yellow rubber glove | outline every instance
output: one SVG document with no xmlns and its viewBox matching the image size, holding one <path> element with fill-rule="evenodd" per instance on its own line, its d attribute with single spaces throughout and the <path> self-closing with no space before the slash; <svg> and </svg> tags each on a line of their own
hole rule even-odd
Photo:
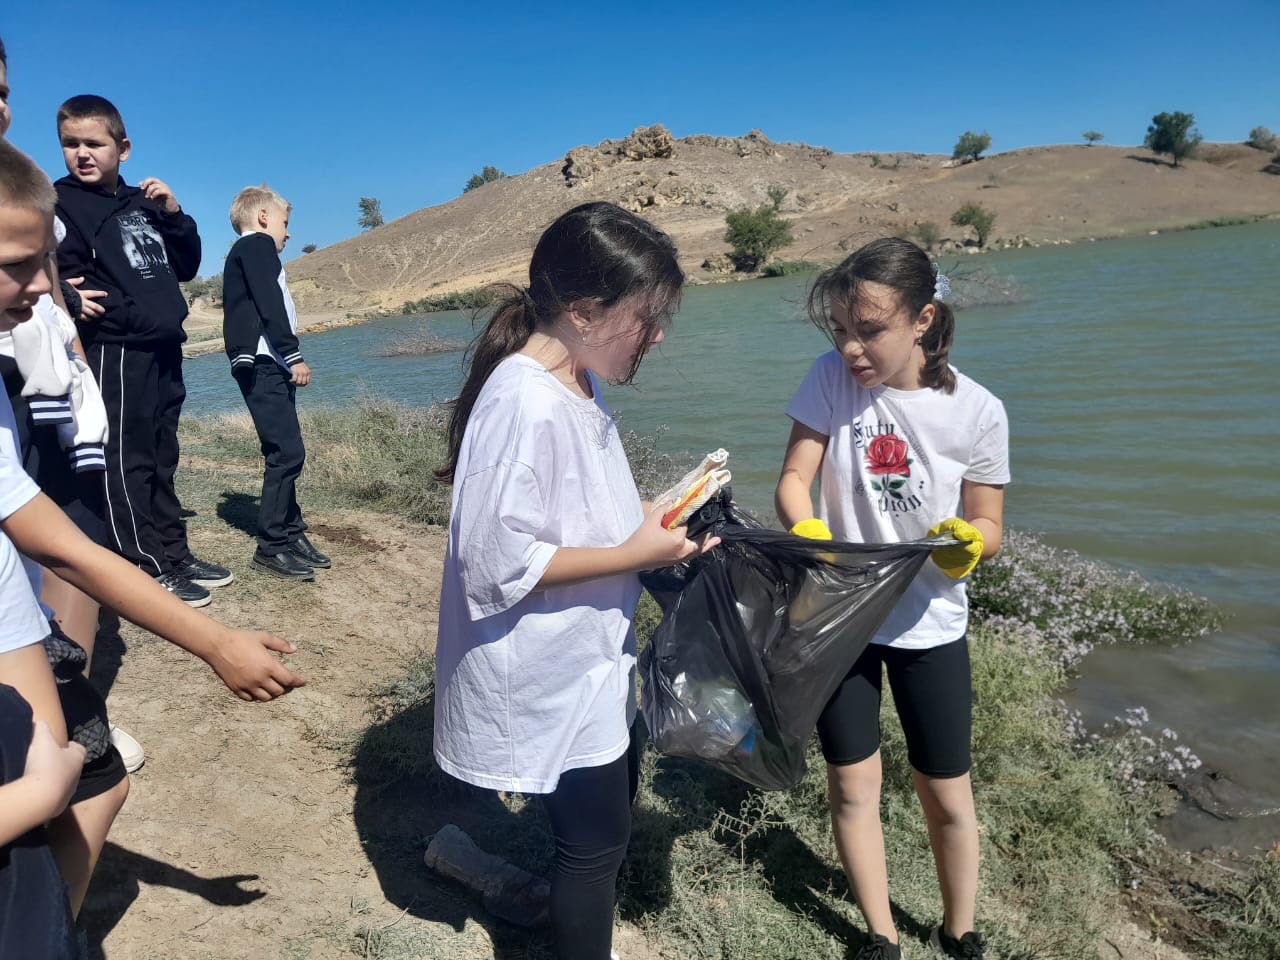
<svg viewBox="0 0 1280 960">
<path fill-rule="evenodd" d="M 791 528 L 790 533 L 797 536 L 819 540 L 833 540 L 833 535 L 824 522 L 817 518 L 811 518 L 798 523 Z"/>
<path fill-rule="evenodd" d="M 946 532 L 950 533 L 959 541 L 956 545 L 937 548 L 931 554 L 932 559 L 949 578 L 961 579 L 969 575 L 980 561 L 984 545 L 982 534 L 976 527 L 959 518 L 951 518 L 941 522 L 928 532 L 931 537 Z"/>
</svg>

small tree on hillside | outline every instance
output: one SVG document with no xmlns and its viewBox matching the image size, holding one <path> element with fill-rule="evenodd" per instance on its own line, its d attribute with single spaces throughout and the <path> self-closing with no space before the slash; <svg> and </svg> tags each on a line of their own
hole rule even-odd
<svg viewBox="0 0 1280 960">
<path fill-rule="evenodd" d="M 384 220 L 379 199 L 368 197 L 361 197 L 358 202 L 360 213 L 357 224 L 364 230 L 369 230 L 383 225 Z"/>
<path fill-rule="evenodd" d="M 1251 130 L 1247 142 L 1249 146 L 1269 152 L 1276 148 L 1277 138 L 1275 134 L 1267 128 L 1263 126 L 1257 126 Z"/>
<path fill-rule="evenodd" d="M 966 131 L 960 137 L 953 150 L 953 159 L 976 161 L 980 158 L 980 154 L 989 148 L 991 143 L 991 136 L 985 131 L 980 134 L 972 131 Z"/>
<path fill-rule="evenodd" d="M 1089 146 L 1104 139 L 1104 135 L 1097 131 L 1091 130 L 1083 133 L 1082 136 Z"/>
<path fill-rule="evenodd" d="M 1158 154 L 1169 154 L 1172 158 L 1172 165 L 1177 168 L 1179 159 L 1192 156 L 1204 138 L 1195 127 L 1195 118 L 1193 114 L 1178 112 L 1163 112 L 1154 117 L 1144 140 L 1144 145 Z"/>
<path fill-rule="evenodd" d="M 788 190 L 780 185 L 775 184 L 768 187 L 767 192 L 767 196 L 775 211 L 779 211 L 788 194 Z"/>
<path fill-rule="evenodd" d="M 931 251 L 933 247 L 941 238 L 941 231 L 938 225 L 931 221 L 924 221 L 914 225 L 912 232 L 916 238 L 927 251 Z"/>
<path fill-rule="evenodd" d="M 996 217 L 995 213 L 976 203 L 966 203 L 951 215 L 951 224 L 959 226 L 971 226 L 975 230 L 979 247 L 985 246 Z"/>
<path fill-rule="evenodd" d="M 316 251 L 317 247 L 315 244 L 307 244 L 302 247 L 302 254 L 309 254 Z"/>
<path fill-rule="evenodd" d="M 507 178 L 508 175 L 497 168 L 493 166 L 484 166 L 480 174 L 475 174 L 469 179 L 464 187 L 463 193 L 469 192 L 488 183 Z"/>
<path fill-rule="evenodd" d="M 780 217 L 773 204 L 765 204 L 753 210 L 745 206 L 726 215 L 727 230 L 723 239 L 733 247 L 730 256 L 737 270 L 743 272 L 755 271 L 775 252 L 793 242 L 792 225 Z"/>
</svg>

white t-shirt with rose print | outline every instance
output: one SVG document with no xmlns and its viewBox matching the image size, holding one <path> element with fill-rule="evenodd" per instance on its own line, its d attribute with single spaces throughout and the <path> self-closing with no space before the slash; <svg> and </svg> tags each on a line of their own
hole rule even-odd
<svg viewBox="0 0 1280 960">
<path fill-rule="evenodd" d="M 906 391 L 882 386 L 867 390 L 859 386 L 836 351 L 819 356 L 786 411 L 792 419 L 829 438 L 819 477 L 818 515 L 838 539 L 854 542 L 897 542 L 924 537 L 939 521 L 961 515 L 961 481 L 1003 486 L 1009 482 L 1007 416 L 1000 400 L 967 376 L 956 371 L 956 390 L 951 395 L 936 389 Z M 960 639 L 967 628 L 968 603 L 964 581 L 951 580 L 932 562 L 924 566 L 872 641 L 906 649 L 924 649 Z"/>
</svg>

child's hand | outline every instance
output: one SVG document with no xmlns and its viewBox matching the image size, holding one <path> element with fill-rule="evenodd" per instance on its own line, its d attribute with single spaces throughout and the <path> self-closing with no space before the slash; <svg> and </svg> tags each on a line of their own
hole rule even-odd
<svg viewBox="0 0 1280 960">
<path fill-rule="evenodd" d="M 64 280 L 69 285 L 76 288 L 81 300 L 81 314 L 75 319 L 90 320 L 95 320 L 105 314 L 105 306 L 96 301 L 109 297 L 108 291 L 88 289 L 82 289 L 81 285 L 85 282 L 85 277 L 69 277 Z"/>
<path fill-rule="evenodd" d="M 270 650 L 285 653 L 296 653 L 296 647 L 291 643 L 271 634 L 259 631 L 229 630 L 226 639 L 219 643 L 208 660 L 210 666 L 236 696 L 245 701 L 270 701 L 306 684 L 305 680 L 291 671 L 284 663 L 271 655 Z"/>
<path fill-rule="evenodd" d="M 670 565 L 707 552 L 719 544 L 721 539 L 708 534 L 696 542 L 686 537 L 687 527 L 682 526 L 667 530 L 662 525 L 662 520 L 667 508 L 661 506 L 649 512 L 642 524 L 623 545 L 633 553 L 635 569 L 646 570 Z"/>
<path fill-rule="evenodd" d="M 172 191 L 166 184 L 156 178 L 147 178 L 139 182 L 138 187 L 142 190 L 144 198 L 150 206 L 166 214 L 174 214 L 179 212 L 181 208 Z"/>
<path fill-rule="evenodd" d="M 63 748 L 54 738 L 46 721 L 36 721 L 33 726 L 33 735 L 27 755 L 24 777 L 30 777 L 34 784 L 38 784 L 48 812 L 48 818 L 55 816 L 65 808 L 77 785 L 84 765 L 85 749 L 73 741 Z"/>
<path fill-rule="evenodd" d="M 292 383 L 298 386 L 306 386 L 310 383 L 311 377 L 311 372 L 309 366 L 304 362 L 300 361 L 290 367 Z"/>
<path fill-rule="evenodd" d="M 941 547 L 932 551 L 931 558 L 943 571 L 951 579 L 961 579 L 969 575 L 981 560 L 984 544 L 982 533 L 975 527 L 960 518 L 951 518 L 941 522 L 929 531 L 930 537 L 949 531 L 959 542 L 953 546 Z"/>
<path fill-rule="evenodd" d="M 819 518 L 810 518 L 794 525 L 789 531 L 792 535 L 810 539 L 832 541 L 833 536 L 827 525 Z"/>
</svg>

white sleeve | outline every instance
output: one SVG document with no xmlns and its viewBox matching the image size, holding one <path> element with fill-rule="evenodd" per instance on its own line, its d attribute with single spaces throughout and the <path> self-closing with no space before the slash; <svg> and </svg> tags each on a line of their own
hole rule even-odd
<svg viewBox="0 0 1280 960">
<path fill-rule="evenodd" d="M 0 532 L 0 654 L 41 641 L 48 633 L 48 622 L 41 610 L 33 589 L 33 581 L 17 550 L 4 534 Z M 39 493 L 39 489 L 23 469 L 17 451 L 15 422 L 8 397 L 4 394 L 0 399 L 0 520 L 5 519 L 24 506 Z"/>
<path fill-rule="evenodd" d="M 795 421 L 829 438 L 834 433 L 832 423 L 834 400 L 831 394 L 831 379 L 828 372 L 829 362 L 825 355 L 817 359 L 786 410 L 787 415 Z"/>
<path fill-rule="evenodd" d="M 523 462 L 507 460 L 462 478 L 454 508 L 458 567 L 469 612 L 473 620 L 504 612 L 525 597 L 538 583 L 558 546 L 538 539 L 547 522 L 544 497 L 534 471 Z"/>
<path fill-rule="evenodd" d="M 969 466 L 964 475 L 964 479 L 977 483 L 997 485 L 1008 484 L 1011 478 L 1009 465 L 1008 424 L 1007 416 L 1002 403 L 993 397 L 986 406 L 978 420 L 976 438 L 972 449 Z"/>
</svg>

